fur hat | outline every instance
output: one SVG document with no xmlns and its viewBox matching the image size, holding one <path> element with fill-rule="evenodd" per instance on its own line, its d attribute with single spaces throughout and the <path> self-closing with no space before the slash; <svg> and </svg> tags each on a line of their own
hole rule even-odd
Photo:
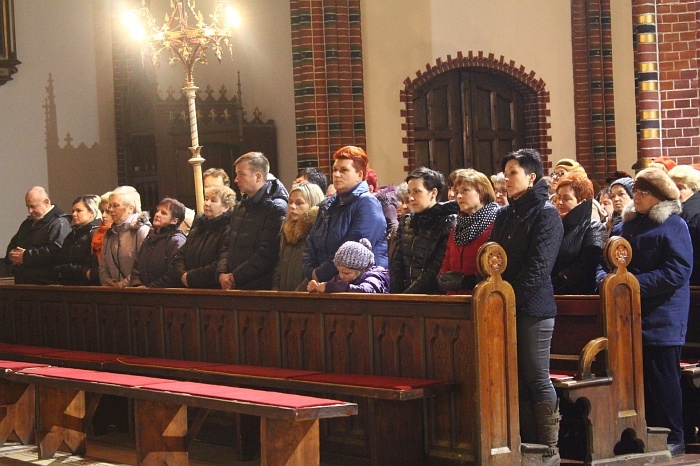
<svg viewBox="0 0 700 466">
<path fill-rule="evenodd" d="M 337 251 L 334 258 L 334 263 L 336 267 L 345 267 L 357 270 L 365 270 L 374 265 L 374 255 L 372 251 L 371 243 L 367 239 L 363 238 L 358 241 L 360 242 L 350 241 L 345 242 Z"/>
<path fill-rule="evenodd" d="M 661 169 L 655 167 L 651 167 L 640 171 L 636 177 L 634 185 L 635 189 L 649 191 L 655 197 L 660 200 L 677 200 L 680 195 L 679 191 L 672 179 Z"/>
<path fill-rule="evenodd" d="M 584 168 L 576 161 L 572 159 L 565 158 L 558 161 L 554 169 L 555 172 L 557 169 L 561 169 L 567 172 L 571 172 L 571 171 L 575 172 L 586 173 Z"/>
<path fill-rule="evenodd" d="M 635 180 L 630 177 L 623 177 L 625 178 L 620 178 L 612 182 L 610 186 L 611 191 L 614 186 L 619 185 L 623 187 L 627 193 L 630 198 L 633 197 L 633 189 L 635 184 Z"/>
</svg>

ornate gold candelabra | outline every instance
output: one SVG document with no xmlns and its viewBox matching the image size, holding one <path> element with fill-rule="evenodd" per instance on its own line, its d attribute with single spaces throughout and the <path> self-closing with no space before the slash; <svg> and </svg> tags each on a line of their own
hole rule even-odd
<svg viewBox="0 0 700 466">
<path fill-rule="evenodd" d="M 198 214 L 203 212 L 204 197 L 201 166 L 205 159 L 201 155 L 202 146 L 199 145 L 196 105 L 196 92 L 199 88 L 194 84 L 193 69 L 197 61 L 207 65 L 206 52 L 211 48 L 220 64 L 222 57 L 222 48 L 227 47 L 232 57 L 231 37 L 234 29 L 240 25 L 240 17 L 227 1 L 215 0 L 210 24 L 205 23 L 202 13 L 196 9 L 196 0 L 170 0 L 172 12 L 166 15 L 163 23 L 159 27 L 146 4 L 146 0 L 143 0 L 142 7 L 127 14 L 123 20 L 131 32 L 133 37 L 143 43 L 142 56 L 143 61 L 149 55 L 155 65 L 159 65 L 161 54 L 165 53 L 169 54 L 169 64 L 180 62 L 185 66 L 186 82 L 182 89 L 187 98 L 188 104 L 191 139 L 191 158 L 187 161 L 193 166 L 196 203 L 196 209 Z"/>
</svg>

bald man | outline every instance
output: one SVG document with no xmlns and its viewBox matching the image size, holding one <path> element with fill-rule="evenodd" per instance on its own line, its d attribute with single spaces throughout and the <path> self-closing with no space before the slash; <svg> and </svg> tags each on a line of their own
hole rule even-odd
<svg viewBox="0 0 700 466">
<path fill-rule="evenodd" d="M 70 217 L 57 207 L 52 205 L 47 192 L 43 187 L 35 186 L 28 191 L 25 197 L 25 202 L 28 212 L 28 217 L 22 222 L 17 233 L 11 240 L 7 248 L 5 262 L 12 265 L 13 272 L 16 284 L 49 284 L 50 273 L 54 263 L 55 254 L 62 246 L 65 238 L 71 230 Z"/>
</svg>

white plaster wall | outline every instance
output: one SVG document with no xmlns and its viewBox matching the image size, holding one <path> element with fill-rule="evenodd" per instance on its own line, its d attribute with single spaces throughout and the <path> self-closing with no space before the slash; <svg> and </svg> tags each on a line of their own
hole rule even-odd
<svg viewBox="0 0 700 466">
<path fill-rule="evenodd" d="M 44 106 L 49 75 L 53 75 L 60 146 L 64 146 L 63 138 L 70 131 L 74 145 L 85 144 L 89 147 L 99 142 L 102 150 L 97 156 L 104 160 L 104 170 L 93 175 L 104 181 L 105 190 L 116 184 L 116 163 L 114 139 L 114 114 L 111 72 L 111 42 L 108 18 L 98 12 L 107 9 L 108 0 L 22 0 L 15 2 L 15 19 L 18 59 L 22 62 L 14 79 L 0 88 L 0 140 L 2 167 L 0 171 L 0 211 L 3 219 L 0 225 L 0 256 L 4 256 L 5 248 L 21 221 L 25 218 L 24 195 L 28 188 L 38 185 L 48 186 L 47 162 L 45 145 Z M 76 196 L 82 194 L 80 180 L 76 180 Z M 62 210 L 70 210 L 70 205 L 61 204 Z"/>
</svg>

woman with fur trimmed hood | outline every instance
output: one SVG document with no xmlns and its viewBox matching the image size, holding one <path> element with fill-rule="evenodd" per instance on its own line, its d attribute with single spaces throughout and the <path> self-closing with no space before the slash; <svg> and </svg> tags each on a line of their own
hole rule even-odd
<svg viewBox="0 0 700 466">
<path fill-rule="evenodd" d="M 142 244 L 151 227 L 148 212 L 142 212 L 139 193 L 132 186 L 122 186 L 115 189 L 109 196 L 108 215 L 112 216 L 113 222 L 109 230 L 105 234 L 102 247 L 102 260 L 99 266 L 99 275 L 102 286 L 122 288 L 129 286 L 132 268 Z"/>
<path fill-rule="evenodd" d="M 613 228 L 612 236 L 621 236 L 628 240 L 633 250 L 632 259 L 628 269 L 639 280 L 641 300 L 645 398 L 647 425 L 668 428 L 672 431 L 668 436 L 669 449 L 674 456 L 684 453 L 682 398 L 680 380 L 680 360 L 681 348 L 686 338 L 690 295 L 689 290 L 689 280 L 691 275 L 693 250 L 688 227 L 680 216 L 681 208 L 678 189 L 670 177 L 660 169 L 652 167 L 639 171 L 634 182 L 633 201 L 622 210 L 622 222 Z M 599 269 L 598 280 L 602 280 L 604 273 Z"/>
<path fill-rule="evenodd" d="M 324 194 L 318 185 L 304 182 L 293 188 L 289 196 L 287 215 L 281 227 L 279 261 L 273 276 L 272 290 L 279 291 L 306 291 L 308 281 L 304 275 L 304 270 L 302 265 L 304 252 L 307 246 L 307 237 L 314 223 L 318 213 L 317 204 L 324 199 Z"/>
</svg>

